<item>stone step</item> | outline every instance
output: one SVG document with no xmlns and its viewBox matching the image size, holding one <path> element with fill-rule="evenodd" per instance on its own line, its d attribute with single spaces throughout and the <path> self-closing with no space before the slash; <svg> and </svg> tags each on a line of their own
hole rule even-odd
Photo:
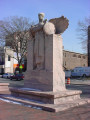
<svg viewBox="0 0 90 120">
<path fill-rule="evenodd" d="M 9 84 L 10 83 L 0 83 L 0 91 L 8 91 L 9 90 L 9 86 L 8 88 Z"/>
<path fill-rule="evenodd" d="M 7 103 L 7 101 L 12 103 L 17 104 L 17 103 L 23 105 L 38 109 L 40 109 L 52 112 L 57 112 L 66 110 L 73 107 L 78 106 L 85 104 L 90 103 L 90 99 L 79 99 L 76 101 L 70 102 L 70 101 L 66 103 L 60 104 L 46 104 L 42 102 L 32 100 L 26 99 L 18 98 L 8 95 L 0 95 L 1 100 L 5 100 Z"/>
<path fill-rule="evenodd" d="M 24 88 L 17 88 L 19 89 L 15 88 L 10 88 L 11 94 L 11 95 L 15 97 L 19 97 L 22 98 L 20 97 L 27 99 L 31 99 L 42 102 L 46 104 L 57 104 L 62 103 L 62 104 L 67 102 L 68 100 L 68 102 L 71 101 L 77 101 L 75 100 L 80 99 L 80 95 L 82 92 L 81 91 L 71 90 L 60 91 L 56 92 L 48 91 L 45 92 L 41 91 L 35 91 Z"/>
</svg>

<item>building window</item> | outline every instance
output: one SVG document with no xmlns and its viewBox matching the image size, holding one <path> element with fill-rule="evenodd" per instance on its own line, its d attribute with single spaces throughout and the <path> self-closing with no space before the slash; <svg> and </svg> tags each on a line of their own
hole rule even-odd
<svg viewBox="0 0 90 120">
<path fill-rule="evenodd" d="M 82 65 L 85 66 L 85 65 L 86 64 Z"/>
<path fill-rule="evenodd" d="M 81 58 L 80 54 L 79 56 L 78 54 L 78 58 Z"/>
<path fill-rule="evenodd" d="M 8 61 L 10 61 L 10 59 L 11 59 L 9 55 L 8 56 Z"/>
<path fill-rule="evenodd" d="M 77 57 L 76 54 L 73 54 L 73 57 Z"/>
<path fill-rule="evenodd" d="M 66 58 L 66 54 L 65 52 L 65 56 Z"/>
<path fill-rule="evenodd" d="M 87 57 L 83 56 L 83 60 L 84 59 Z"/>
<path fill-rule="evenodd" d="M 65 67 L 66 65 L 66 60 L 65 62 Z"/>
</svg>

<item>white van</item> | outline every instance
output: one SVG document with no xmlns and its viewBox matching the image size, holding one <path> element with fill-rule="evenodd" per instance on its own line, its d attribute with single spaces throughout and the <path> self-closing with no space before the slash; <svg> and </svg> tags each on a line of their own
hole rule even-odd
<svg viewBox="0 0 90 120">
<path fill-rule="evenodd" d="M 71 70 L 67 70 L 63 71 L 65 72 L 65 78 L 68 78 L 69 77 L 70 79 L 71 75 Z"/>
<path fill-rule="evenodd" d="M 90 67 L 77 67 L 73 69 L 71 73 L 71 76 L 74 77 L 83 77 L 90 76 Z"/>
</svg>

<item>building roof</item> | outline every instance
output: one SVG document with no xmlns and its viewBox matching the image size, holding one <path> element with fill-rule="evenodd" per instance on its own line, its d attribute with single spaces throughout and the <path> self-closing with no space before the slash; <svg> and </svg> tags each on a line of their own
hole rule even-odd
<svg viewBox="0 0 90 120">
<path fill-rule="evenodd" d="M 62 50 L 66 52 L 73 53 L 83 55 L 88 55 L 84 53 L 79 53 L 71 51 L 66 50 Z"/>
</svg>

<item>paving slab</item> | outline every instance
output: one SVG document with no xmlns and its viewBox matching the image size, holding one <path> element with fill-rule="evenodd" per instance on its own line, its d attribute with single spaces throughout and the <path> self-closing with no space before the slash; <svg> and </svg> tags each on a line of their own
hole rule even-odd
<svg viewBox="0 0 90 120">
<path fill-rule="evenodd" d="M 24 106 L 23 106 L 16 104 L 8 103 L 1 100 L 0 101 L 0 120 L 65 120 L 69 119 L 70 120 L 90 120 L 90 104 L 85 105 L 73 108 L 70 109 L 63 112 L 54 113 L 45 111 L 39 110 L 32 108 Z"/>
</svg>

